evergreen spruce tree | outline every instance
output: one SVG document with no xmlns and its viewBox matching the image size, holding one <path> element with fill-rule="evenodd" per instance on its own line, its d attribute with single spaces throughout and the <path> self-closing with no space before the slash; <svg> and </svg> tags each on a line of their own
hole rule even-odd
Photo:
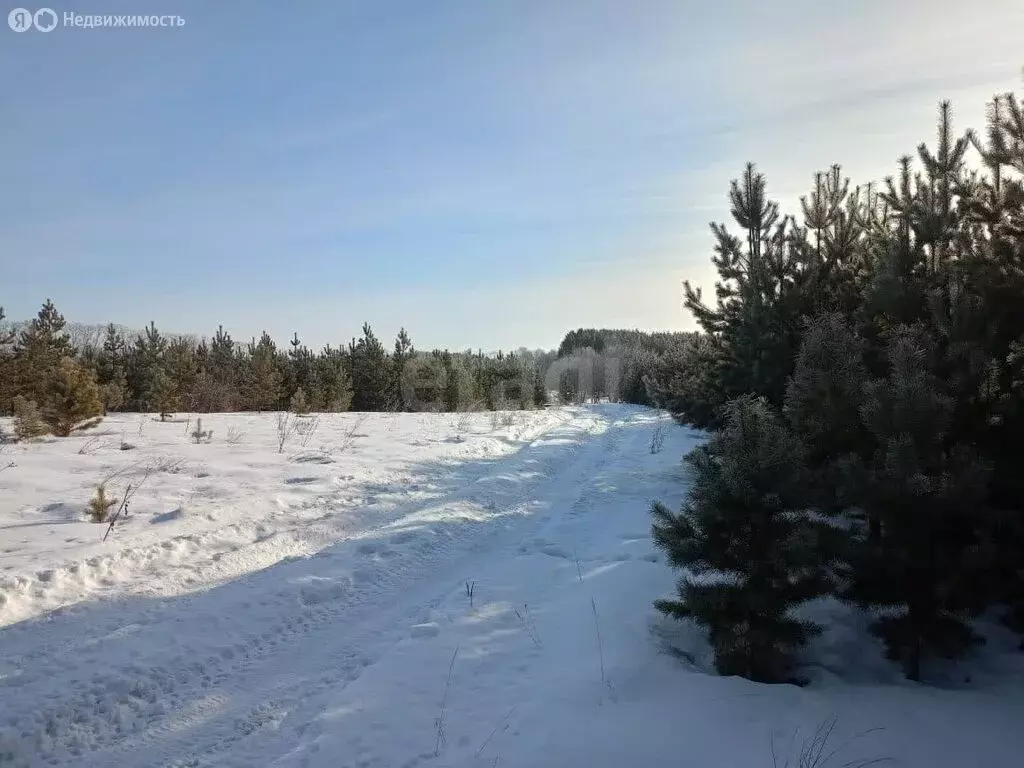
<svg viewBox="0 0 1024 768">
<path fill-rule="evenodd" d="M 231 335 L 220 326 L 210 343 L 206 370 L 217 390 L 220 402 L 216 410 L 230 411 L 240 409 L 243 400 L 242 391 L 241 359 Z"/>
<path fill-rule="evenodd" d="M 281 402 L 283 389 L 283 375 L 280 369 L 276 344 L 265 330 L 258 343 L 254 340 L 249 346 L 250 374 L 248 378 L 248 407 L 255 411 L 272 410 L 278 408 Z"/>
<path fill-rule="evenodd" d="M 653 504 L 653 535 L 656 546 L 665 551 L 672 566 L 687 570 L 678 585 L 678 599 L 657 601 L 656 606 L 669 616 L 692 619 L 707 630 L 719 672 L 765 682 L 790 680 L 793 655 L 820 627 L 793 617 L 792 611 L 803 603 L 828 592 L 830 587 L 825 568 L 831 558 L 826 548 L 826 527 L 812 521 L 804 511 L 802 445 L 764 401 L 748 397 L 735 400 L 726 408 L 725 428 L 685 458 L 694 476 L 681 512 L 673 513 L 661 503 Z"/>
<path fill-rule="evenodd" d="M 317 359 L 315 367 L 315 380 L 319 383 L 321 396 L 319 405 L 327 412 L 343 412 L 349 410 L 353 396 L 350 376 L 348 372 L 349 365 L 342 350 L 328 345 Z"/>
<path fill-rule="evenodd" d="M 467 365 L 463 355 L 454 355 L 445 350 L 442 356 L 442 364 L 445 373 L 444 396 L 445 409 L 450 412 L 465 411 L 473 409 L 478 399 L 473 376 Z"/>
<path fill-rule="evenodd" d="M 201 370 L 196 354 L 196 346 L 185 338 L 176 338 L 169 341 L 163 356 L 163 367 L 171 383 L 171 388 L 173 395 L 173 410 L 185 408 L 189 411 L 193 410 L 192 399 Z"/>
<path fill-rule="evenodd" d="M 285 381 L 289 399 L 298 389 L 302 388 L 307 398 L 316 391 L 314 365 L 314 357 L 308 347 L 301 343 L 297 333 L 295 333 L 289 343 L 287 375 Z"/>
<path fill-rule="evenodd" d="M 716 244 L 713 262 L 720 276 L 716 285 L 717 307 L 713 309 L 704 304 L 700 290 L 685 282 L 685 303 L 718 351 L 719 376 L 728 398 L 751 392 L 765 397 L 774 406 L 781 406 L 786 381 L 791 372 L 801 330 L 799 294 L 806 257 L 798 238 L 792 235 L 789 218 L 780 218 L 778 204 L 768 198 L 765 177 L 748 163 L 741 181 L 733 181 L 730 190 L 731 213 L 746 236 L 737 238 L 722 224 L 712 224 Z"/>
<path fill-rule="evenodd" d="M 100 394 L 104 415 L 111 411 L 117 411 L 123 406 L 128 398 L 129 394 L 127 379 L 122 369 L 118 369 L 114 374 L 113 378 L 100 386 Z"/>
<path fill-rule="evenodd" d="M 939 382 L 933 373 L 934 353 L 927 335 L 919 329 L 897 328 L 888 350 L 889 374 L 866 385 L 862 419 L 878 447 L 869 466 L 860 502 L 880 524 L 880 536 L 862 544 L 853 561 L 854 580 L 848 595 L 864 608 L 883 608 L 886 612 L 871 628 L 885 643 L 889 657 L 901 662 L 909 679 L 921 680 L 923 660 L 931 654 L 953 659 L 979 640 L 969 622 L 985 605 L 983 582 L 988 555 L 979 536 L 979 510 L 984 497 L 986 474 L 984 465 L 969 446 L 947 442 L 954 402 L 940 392 Z"/>
<path fill-rule="evenodd" d="M 581 395 L 579 377 L 579 370 L 574 367 L 566 367 L 559 373 L 558 384 L 558 394 L 560 403 L 564 405 L 574 404 L 580 401 Z"/>
<path fill-rule="evenodd" d="M 667 351 L 645 383 L 647 390 L 652 401 L 672 414 L 676 421 L 701 429 L 718 428 L 721 424 L 721 411 L 726 402 L 724 386 L 721 376 L 724 352 L 720 343 L 706 334 L 693 333 Z"/>
<path fill-rule="evenodd" d="M 154 411 L 160 407 L 154 396 L 158 389 L 156 379 L 162 373 L 166 374 L 164 358 L 167 348 L 167 341 L 156 327 L 153 321 L 135 341 L 130 360 L 128 377 L 131 390 L 137 395 L 137 401 L 133 405 L 141 410 Z M 160 386 L 166 388 L 165 384 Z"/>
<path fill-rule="evenodd" d="M 4 321 L 6 316 L 2 307 L 0 307 L 0 414 L 6 414 L 11 412 L 13 399 L 15 395 L 16 377 L 16 370 L 11 346 L 18 335 L 12 330 L 7 329 Z"/>
<path fill-rule="evenodd" d="M 300 387 L 293 395 L 290 401 L 290 410 L 297 415 L 307 415 L 310 411 L 310 407 L 304 390 Z"/>
<path fill-rule="evenodd" d="M 859 483 L 860 469 L 873 448 L 871 436 L 861 422 L 860 413 L 864 398 L 863 390 L 868 378 L 864 355 L 864 344 L 841 313 L 831 313 L 809 321 L 796 361 L 794 373 L 786 387 L 785 414 L 804 447 L 806 462 L 812 471 L 808 480 L 816 506 L 829 513 L 839 513 L 858 500 L 850 485 Z M 871 528 L 877 534 L 877 520 Z"/>
<path fill-rule="evenodd" d="M 415 350 L 408 334 L 403 326 L 396 338 L 393 353 L 391 359 L 391 390 L 390 397 L 393 401 L 395 410 L 406 411 L 411 409 L 412 404 L 409 400 L 406 390 L 409 386 L 404 386 L 404 378 L 410 373 L 405 369 L 415 357 Z"/>
<path fill-rule="evenodd" d="M 539 368 L 535 368 L 533 376 L 533 393 L 532 391 L 533 406 L 537 408 L 544 408 L 549 403 L 549 397 L 542 373 Z"/>
<path fill-rule="evenodd" d="M 45 422 L 53 434 L 59 437 L 66 437 L 77 427 L 86 421 L 102 415 L 103 408 L 99 390 L 94 374 L 89 370 L 79 365 L 68 356 L 60 362 L 56 374 L 51 378 L 50 387 L 41 410 Z"/>
<path fill-rule="evenodd" d="M 97 379 L 105 412 L 118 410 L 128 402 L 130 395 L 125 367 L 127 355 L 127 345 L 123 335 L 119 333 L 113 324 L 108 324 L 105 330 L 105 337 L 97 359 Z"/>
<path fill-rule="evenodd" d="M 30 440 L 47 434 L 48 430 L 36 402 L 27 400 L 23 395 L 18 395 L 13 398 L 13 429 L 15 436 L 18 440 Z"/>
<path fill-rule="evenodd" d="M 353 390 L 352 409 L 356 411 L 383 411 L 392 409 L 395 402 L 393 398 L 393 370 L 390 366 L 387 353 L 368 323 L 364 323 L 362 338 L 350 346 L 350 358 L 352 369 L 352 386 Z"/>
<path fill-rule="evenodd" d="M 14 350 L 15 384 L 16 392 L 30 401 L 41 403 L 45 401 L 58 374 L 63 359 L 73 356 L 74 351 L 64 329 L 67 322 L 48 299 L 37 315 L 20 334 Z"/>
<path fill-rule="evenodd" d="M 176 393 L 175 384 L 164 368 L 157 363 L 147 376 L 147 389 L 145 395 L 145 401 L 150 409 L 159 413 L 161 421 L 165 421 L 179 408 L 179 400 Z"/>
</svg>

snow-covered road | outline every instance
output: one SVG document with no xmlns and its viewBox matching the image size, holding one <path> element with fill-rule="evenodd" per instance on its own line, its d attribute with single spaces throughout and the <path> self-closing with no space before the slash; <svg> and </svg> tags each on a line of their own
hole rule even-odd
<svg viewBox="0 0 1024 768">
<path fill-rule="evenodd" d="M 575 563 L 566 546 L 565 528 L 580 527 L 578 547 L 586 546 L 581 516 L 590 515 L 608 463 L 648 453 L 650 413 L 614 407 L 576 411 L 544 420 L 528 442 L 496 460 L 484 458 L 421 471 L 432 483 L 433 491 L 374 515 L 352 515 L 350 506 L 312 505 L 317 511 L 244 546 L 212 547 L 207 539 L 225 539 L 225 530 L 188 534 L 198 560 L 144 558 L 119 581 L 126 583 L 142 578 L 180 580 L 180 568 L 216 585 L 170 597 L 130 594 L 77 604 L 35 620 L 11 625 L 0 634 L 3 738 L 0 753 L 20 765 L 47 758 L 87 765 L 260 765 L 297 747 L 323 696 L 334 698 L 401 643 L 438 635 L 455 616 L 435 613 L 457 592 L 468 609 L 464 583 L 476 581 L 473 609 L 494 610 L 487 574 L 503 560 L 542 556 Z M 217 565 L 225 558 L 260 566 L 259 548 L 273 552 L 274 565 L 224 581 Z M 289 538 L 325 545 L 308 555 L 279 558 Z M 345 516 L 344 539 L 329 543 L 338 514 Z M 142 546 L 165 552 L 179 546 L 145 542 Z M 592 559 L 583 551 L 580 566 L 592 567 Z M 393 701 L 398 709 L 410 714 L 408 702 Z M 524 604 L 540 596 L 521 595 Z M 429 724 L 436 713 L 424 713 Z"/>
<path fill-rule="evenodd" d="M 689 757 L 694 765 L 771 765 L 771 740 L 797 748 L 829 714 L 838 717 L 836 740 L 885 726 L 841 753 L 842 761 L 889 756 L 908 766 L 1011 765 L 1020 753 L 1021 669 L 1001 662 L 974 669 L 980 690 L 923 689 L 909 685 L 841 618 L 815 648 L 822 661 L 811 687 L 767 686 L 706 674 L 706 645 L 692 629 L 656 617 L 649 602 L 671 590 L 674 576 L 651 546 L 647 509 L 653 497 L 677 504 L 686 484 L 680 457 L 698 438 L 652 410 L 607 404 L 520 415 L 502 425 L 486 414 L 458 420 L 436 415 L 376 416 L 360 424 L 361 444 L 351 446 L 353 413 L 320 426 L 318 461 L 302 449 L 277 453 L 267 416 L 217 416 L 221 422 L 249 420 L 246 444 L 197 446 L 173 437 L 167 424 L 145 427 L 161 433 L 145 451 L 181 454 L 202 465 L 158 479 L 104 551 L 96 547 L 90 523 L 68 523 L 77 535 L 40 538 L 59 496 L 81 495 L 87 481 L 49 479 L 41 462 L 53 445 L 18 456 L 20 478 L 0 478 L 0 491 L 18 490 L 20 503 L 0 509 L 0 532 L 34 533 L 4 540 L 17 570 L 2 583 L 9 613 L 0 634 L 0 765 L 353 767 L 472 766 L 643 766 Z M 860 686 L 828 671 L 853 659 Z M 79 467 L 85 458 L 67 448 L 64 464 Z M 655 430 L 664 432 L 664 450 L 650 450 Z"/>
</svg>

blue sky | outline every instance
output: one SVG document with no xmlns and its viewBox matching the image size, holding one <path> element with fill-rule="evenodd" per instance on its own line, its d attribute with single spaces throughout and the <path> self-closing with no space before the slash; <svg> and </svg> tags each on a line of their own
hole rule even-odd
<svg viewBox="0 0 1024 768">
<path fill-rule="evenodd" d="M 759 162 L 774 192 L 788 205 L 808 187 L 814 171 L 839 160 L 858 182 L 881 177 L 931 132 L 937 100 L 953 97 L 960 125 L 979 125 L 987 97 L 1020 85 L 1024 2 L 996 0 L 972 4 L 943 0 L 826 2 L 808 0 L 691 2 L 687 0 L 417 0 L 250 2 L 92 0 L 53 7 L 59 14 L 175 13 L 186 19 L 183 28 L 57 30 L 17 34 L 0 27 L 0 139 L 5 150 L 0 188 L 0 302 L 14 319 L 30 317 L 47 296 L 72 320 L 143 325 L 152 320 L 170 332 L 210 333 L 221 323 L 239 339 L 267 330 L 282 342 L 294 332 L 313 345 L 344 342 L 367 320 L 386 338 L 405 325 L 419 347 L 554 347 L 567 329 L 580 326 L 693 327 L 680 305 L 680 284 L 684 277 L 711 286 L 709 221 L 726 217 L 726 187 L 748 159 Z"/>
</svg>

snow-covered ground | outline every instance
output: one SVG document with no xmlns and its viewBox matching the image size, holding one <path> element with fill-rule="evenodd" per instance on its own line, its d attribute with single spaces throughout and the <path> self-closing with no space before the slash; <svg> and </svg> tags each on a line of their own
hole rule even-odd
<svg viewBox="0 0 1024 768">
<path fill-rule="evenodd" d="M 490 415 L 324 415 L 313 434 L 295 435 L 279 454 L 273 414 L 204 416 L 211 443 L 190 443 L 185 421 L 163 423 L 138 415 L 112 417 L 92 432 L 64 440 L 4 447 L 0 473 L 0 765 L 369 767 L 454 766 L 768 766 L 798 763 L 800 747 L 830 717 L 837 723 L 824 753 L 841 746 L 831 765 L 879 757 L 921 768 L 1019 765 L 1024 748 L 1024 659 L 1009 636 L 993 631 L 986 652 L 937 685 L 906 684 L 850 614 L 826 603 L 830 629 L 811 649 L 810 687 L 764 686 L 708 673 L 708 650 L 696 631 L 656 616 L 650 601 L 671 591 L 674 578 L 650 543 L 647 507 L 653 497 L 677 504 L 686 484 L 680 456 L 700 439 L 651 410 L 605 405 L 517 414 L 505 425 Z M 84 506 L 101 480 L 115 493 L 145 478 L 125 520 L 102 542 L 105 527 L 84 521 Z M 652 433 L 665 430 L 664 450 L 650 453 Z M 122 436 L 136 448 L 119 451 Z"/>
</svg>

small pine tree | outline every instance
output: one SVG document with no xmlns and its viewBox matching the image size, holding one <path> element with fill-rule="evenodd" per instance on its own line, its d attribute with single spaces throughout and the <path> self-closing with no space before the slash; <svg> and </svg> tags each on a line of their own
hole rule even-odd
<svg viewBox="0 0 1024 768">
<path fill-rule="evenodd" d="M 69 358 L 65 358 L 61 362 L 53 379 L 43 410 L 43 418 L 55 436 L 66 437 L 84 421 L 102 416 L 103 407 L 98 386 L 93 372 L 79 365 Z"/>
<path fill-rule="evenodd" d="M 927 336 L 920 331 L 901 328 L 888 346 L 889 375 L 868 383 L 861 417 L 879 445 L 867 471 L 862 503 L 879 522 L 880 536 L 863 544 L 854 556 L 854 579 L 848 595 L 863 608 L 884 608 L 887 614 L 872 625 L 872 631 L 885 642 L 890 659 L 901 661 L 908 679 L 921 680 L 922 662 L 929 654 L 954 659 L 981 639 L 972 631 L 969 620 L 984 608 L 983 574 L 990 564 L 978 533 L 983 520 L 986 468 L 969 447 L 952 443 L 948 438 L 954 403 L 941 393 Z"/>
<path fill-rule="evenodd" d="M 320 400 L 323 410 L 330 412 L 344 412 L 348 410 L 351 404 L 353 395 L 350 376 L 347 369 L 348 365 L 342 350 L 332 347 L 328 345 L 317 360 L 314 369 L 315 379 L 320 385 Z"/>
<path fill-rule="evenodd" d="M 415 355 L 415 350 L 408 334 L 403 326 L 396 338 L 393 353 L 390 360 L 391 372 L 391 390 L 390 397 L 395 410 L 403 411 L 410 410 L 413 404 L 410 400 L 415 398 L 414 393 L 407 391 L 408 387 L 404 385 L 410 374 L 406 369 L 409 364 L 413 362 Z"/>
<path fill-rule="evenodd" d="M 399 404 L 396 400 L 393 384 L 394 378 L 390 358 L 368 323 L 364 323 L 362 338 L 357 342 L 353 340 L 349 352 L 349 359 L 352 369 L 351 382 L 353 394 L 351 407 L 357 411 L 381 411 L 394 410 Z"/>
<path fill-rule="evenodd" d="M 104 485 L 101 484 L 97 487 L 95 495 L 90 500 L 87 507 L 88 513 L 92 522 L 99 523 L 106 522 L 111 508 L 118 504 L 117 499 L 107 499 Z"/>
<path fill-rule="evenodd" d="M 115 411 L 122 407 L 126 401 L 128 393 L 128 386 L 126 377 L 122 371 L 118 371 L 113 380 L 100 386 L 100 394 L 105 414 L 110 411 Z"/>
<path fill-rule="evenodd" d="M 802 446 L 764 401 L 745 396 L 727 405 L 725 429 L 685 458 L 694 475 L 683 510 L 674 514 L 658 501 L 652 506 L 654 543 L 666 553 L 672 566 L 688 571 L 678 583 L 678 600 L 658 600 L 656 608 L 675 618 L 690 618 L 708 630 L 717 669 L 723 675 L 740 675 L 756 681 L 773 682 L 787 680 L 792 653 L 821 629 L 815 624 L 793 618 L 790 612 L 801 604 L 830 590 L 824 569 L 827 562 L 827 528 L 811 521 L 803 510 Z"/>
<path fill-rule="evenodd" d="M 35 402 L 20 395 L 13 398 L 13 410 L 14 414 L 13 425 L 15 437 L 19 440 L 30 440 L 48 433 L 47 427 Z"/>
<path fill-rule="evenodd" d="M 562 370 L 559 375 L 558 384 L 558 391 L 560 403 L 564 405 L 576 403 L 581 400 L 581 388 L 579 378 L 579 370 L 574 367 L 569 367 Z"/>
<path fill-rule="evenodd" d="M 549 400 L 548 392 L 544 380 L 543 376 L 539 368 L 534 370 L 533 386 L 533 390 L 532 394 L 534 407 L 539 408 L 543 408 L 548 404 Z"/>
<path fill-rule="evenodd" d="M 861 423 L 860 411 L 863 401 L 863 391 L 868 375 L 864 359 L 864 345 L 840 313 L 823 315 L 809 323 L 797 357 L 794 373 L 788 384 L 785 397 L 785 412 L 790 424 L 804 445 L 808 467 L 813 470 L 809 483 L 815 493 L 815 503 L 827 513 L 838 513 L 859 501 L 848 493 L 852 481 L 856 486 L 857 471 L 871 450 L 871 437 Z M 877 520 L 872 520 L 873 535 L 877 535 Z"/>
<path fill-rule="evenodd" d="M 264 331 L 258 343 L 254 341 L 249 347 L 248 395 L 249 407 L 257 411 L 261 411 L 279 407 L 282 397 L 283 376 L 280 361 L 275 344 L 269 335 Z"/>
<path fill-rule="evenodd" d="M 149 376 L 149 387 L 147 393 L 147 401 L 151 408 L 159 412 L 161 421 L 166 421 L 176 410 L 178 406 L 178 399 L 176 394 L 173 380 L 161 366 L 154 366 Z"/>
<path fill-rule="evenodd" d="M 721 422 L 719 410 L 725 403 L 722 374 L 724 353 L 720 342 L 709 334 L 693 333 L 671 347 L 661 360 L 652 365 L 653 371 L 643 382 L 649 397 L 655 404 L 671 413 L 677 422 L 702 429 L 717 428 Z"/>
<path fill-rule="evenodd" d="M 290 410 L 297 415 L 307 415 L 310 411 L 310 410 L 305 392 L 300 386 L 293 395 L 290 402 Z"/>
</svg>

